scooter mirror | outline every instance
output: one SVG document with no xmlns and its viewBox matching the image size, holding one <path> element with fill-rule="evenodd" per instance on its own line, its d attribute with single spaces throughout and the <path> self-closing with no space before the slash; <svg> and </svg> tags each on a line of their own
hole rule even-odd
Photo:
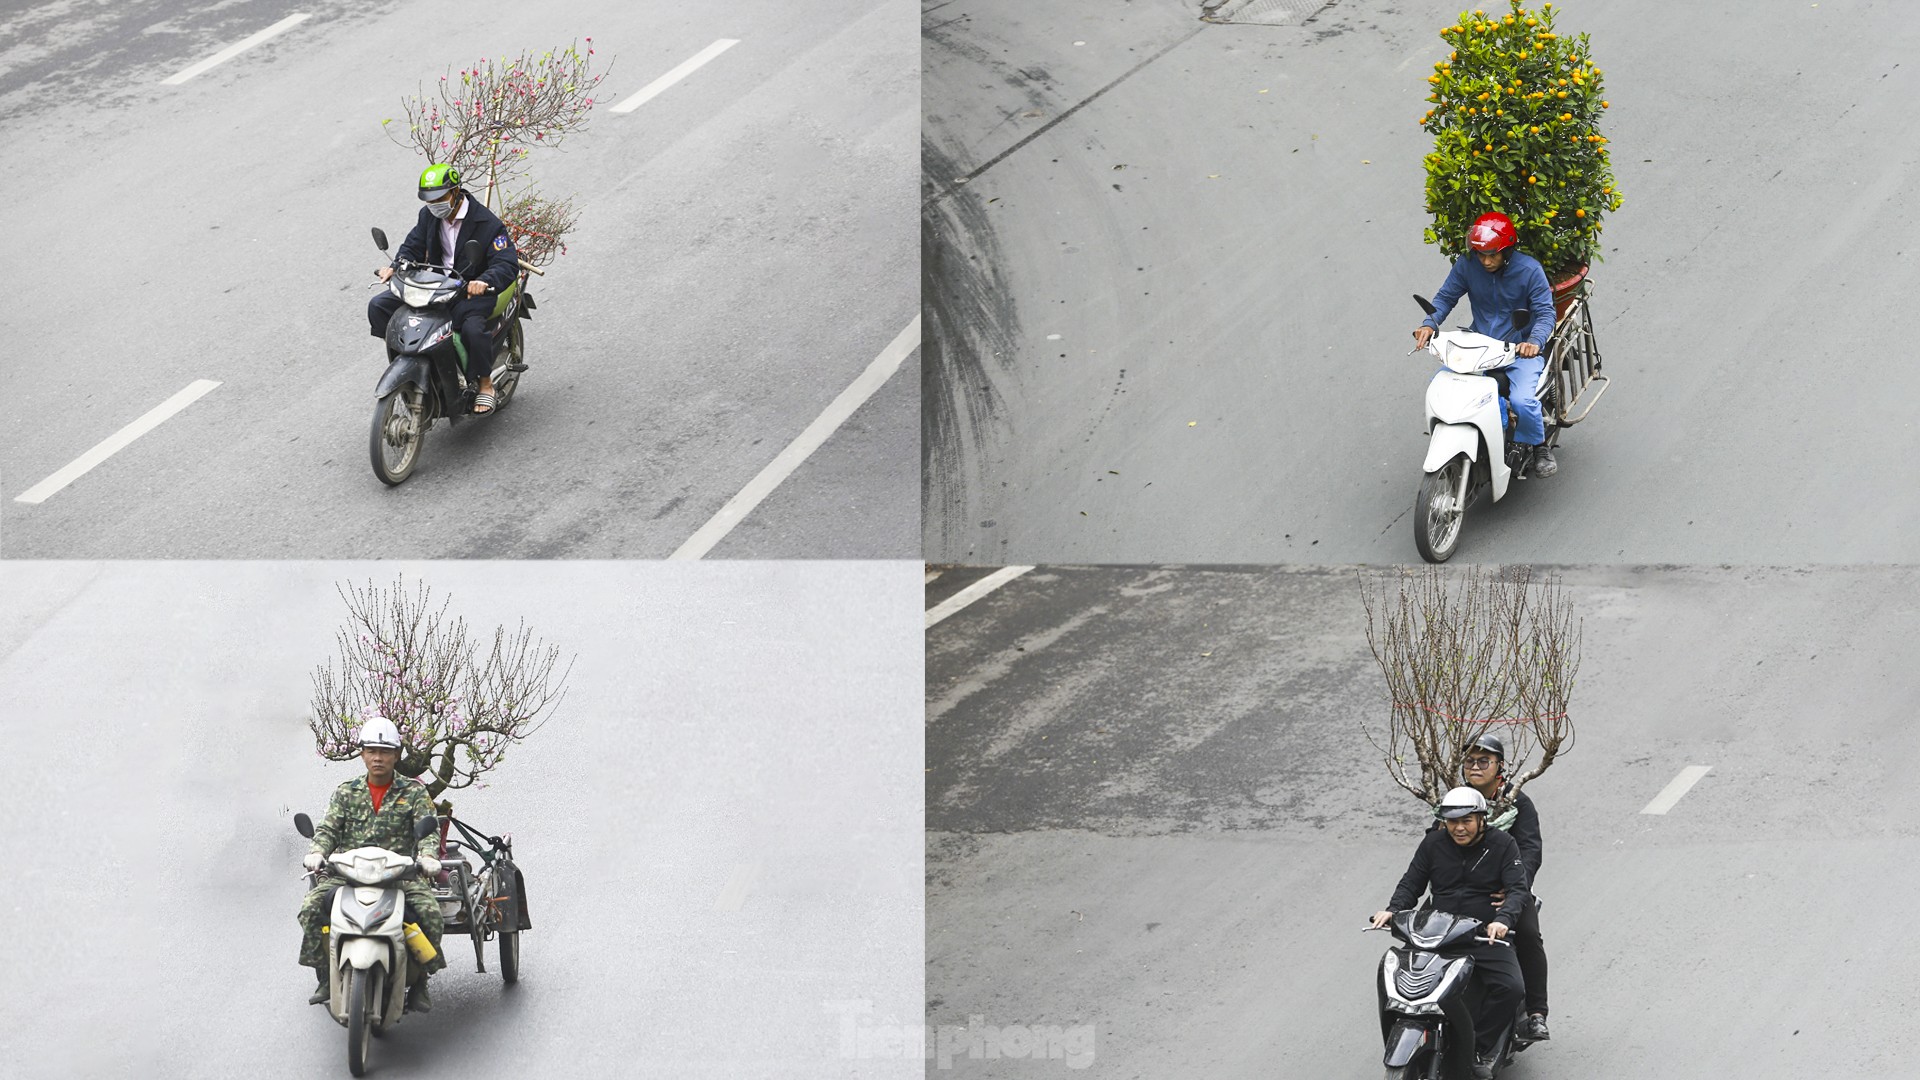
<svg viewBox="0 0 1920 1080">
<path fill-rule="evenodd" d="M 1436 313 L 1436 308 L 1427 299 L 1422 296 L 1416 294 L 1412 297 L 1416 302 L 1428 315 L 1432 315 Z"/>
<path fill-rule="evenodd" d="M 416 839 L 422 839 L 438 831 L 439 825 L 437 818 L 433 816 L 428 816 L 417 820 L 414 831 Z"/>
<path fill-rule="evenodd" d="M 301 835 L 310 839 L 314 837 L 314 827 L 308 815 L 302 812 L 294 815 L 294 826 Z"/>
<path fill-rule="evenodd" d="M 477 270 L 482 260 L 480 243 L 476 240 L 469 240 L 461 249 L 463 265 Z"/>
<path fill-rule="evenodd" d="M 383 229 L 375 226 L 372 230 L 372 237 L 378 249 L 383 252 L 387 252 L 389 246 L 387 237 Z"/>
</svg>

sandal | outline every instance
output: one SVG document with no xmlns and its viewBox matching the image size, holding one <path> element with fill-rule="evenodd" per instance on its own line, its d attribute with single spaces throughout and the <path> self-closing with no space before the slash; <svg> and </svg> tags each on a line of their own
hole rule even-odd
<svg viewBox="0 0 1920 1080">
<path fill-rule="evenodd" d="M 476 396 L 473 403 L 472 412 L 476 415 L 485 415 L 492 412 L 496 404 L 495 394 L 480 391 Z"/>
</svg>

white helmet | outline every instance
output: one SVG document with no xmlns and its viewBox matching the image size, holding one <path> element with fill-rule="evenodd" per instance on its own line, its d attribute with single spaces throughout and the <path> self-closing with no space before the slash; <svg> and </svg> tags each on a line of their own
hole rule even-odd
<svg viewBox="0 0 1920 1080">
<path fill-rule="evenodd" d="M 1460 786 L 1449 790 L 1435 809 L 1435 816 L 1443 820 L 1455 820 L 1476 813 L 1484 816 L 1488 810 L 1488 805 L 1483 795 L 1475 788 L 1468 786 Z"/>
<path fill-rule="evenodd" d="M 396 726 L 392 721 L 382 716 L 375 715 L 367 718 L 359 732 L 359 743 L 361 748 L 374 747 L 389 748 L 397 750 L 403 749 L 400 735 Z"/>
</svg>

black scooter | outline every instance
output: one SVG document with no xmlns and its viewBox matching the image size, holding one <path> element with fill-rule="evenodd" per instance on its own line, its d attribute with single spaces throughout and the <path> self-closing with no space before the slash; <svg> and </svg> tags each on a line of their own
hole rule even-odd
<svg viewBox="0 0 1920 1080">
<path fill-rule="evenodd" d="M 466 370 L 466 352 L 451 319 L 452 304 L 465 293 L 466 279 L 439 267 L 402 260 L 385 287 L 403 302 L 389 322 L 385 338 L 389 364 L 376 389 L 377 402 L 369 435 L 372 471 L 388 486 L 401 484 L 414 470 L 433 422 L 443 417 L 452 423 L 472 414 L 480 379 Z M 525 372 L 522 321 L 529 318 L 536 305 L 527 291 L 529 277 L 524 265 L 520 275 L 501 297 L 486 327 L 494 342 L 495 413 L 506 406 L 513 397 L 521 372 Z M 462 249 L 460 265 L 470 268 L 483 264 L 479 242 L 470 240 Z M 389 250 L 386 234 L 378 227 L 371 229 L 375 244 L 384 254 Z"/>
<path fill-rule="evenodd" d="M 1471 918 L 1426 909 L 1394 913 L 1389 924 L 1393 936 L 1406 944 L 1390 948 L 1382 957 L 1378 987 L 1386 1080 L 1473 1080 L 1475 1039 L 1473 1017 L 1479 998 L 1479 986 L 1472 978 L 1476 962 L 1463 950 L 1495 940 L 1475 936 L 1484 924 Z M 1520 1035 L 1524 1001 L 1502 1028 L 1497 1041 L 1493 1067 L 1495 1076 L 1511 1065 L 1515 1054 L 1533 1044 Z"/>
</svg>

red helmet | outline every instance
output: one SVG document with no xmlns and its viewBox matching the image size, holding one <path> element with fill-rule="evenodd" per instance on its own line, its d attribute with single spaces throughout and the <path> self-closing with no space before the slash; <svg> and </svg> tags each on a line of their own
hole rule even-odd
<svg viewBox="0 0 1920 1080">
<path fill-rule="evenodd" d="M 1517 236 L 1513 222 L 1505 215 L 1498 212 L 1490 212 L 1479 216 L 1468 231 L 1469 246 L 1475 251 L 1486 252 L 1500 251 L 1515 245 Z"/>
</svg>

